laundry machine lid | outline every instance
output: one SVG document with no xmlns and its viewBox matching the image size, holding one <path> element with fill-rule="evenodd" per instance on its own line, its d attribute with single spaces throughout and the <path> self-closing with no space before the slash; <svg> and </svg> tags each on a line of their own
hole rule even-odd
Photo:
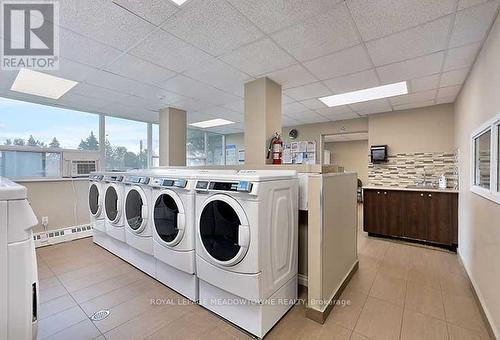
<svg viewBox="0 0 500 340">
<path fill-rule="evenodd" d="M 230 266 L 236 264 L 242 260 L 246 254 L 250 243 L 250 232 L 248 220 L 241 206 L 236 200 L 229 196 L 221 194 L 216 194 L 208 198 L 204 203 L 202 207 L 198 222 L 198 234 L 201 240 L 206 253 L 211 257 L 212 261 L 225 266 Z"/>
<path fill-rule="evenodd" d="M 116 223 L 119 219 L 121 214 L 121 201 L 118 195 L 117 187 L 113 183 L 106 188 L 105 195 L 105 199 L 104 203 L 106 216 L 112 223 Z"/>
<path fill-rule="evenodd" d="M 89 193 L 88 200 L 89 208 L 91 215 L 95 217 L 99 215 L 102 209 L 102 203 L 101 205 L 102 197 L 98 184 L 94 183 L 91 182 L 89 188 Z"/>
<path fill-rule="evenodd" d="M 172 190 L 164 189 L 158 194 L 154 204 L 153 215 L 153 222 L 157 236 L 168 246 L 172 247 L 176 245 L 181 241 L 184 234 L 186 220 L 185 219 L 185 210 L 182 201 L 177 193 Z"/>
<path fill-rule="evenodd" d="M 147 222 L 148 214 L 147 200 L 144 192 L 141 188 L 137 186 L 132 186 L 128 191 L 125 200 L 125 215 L 127 226 L 133 230 L 136 234 L 142 232 L 145 228 Z"/>
</svg>

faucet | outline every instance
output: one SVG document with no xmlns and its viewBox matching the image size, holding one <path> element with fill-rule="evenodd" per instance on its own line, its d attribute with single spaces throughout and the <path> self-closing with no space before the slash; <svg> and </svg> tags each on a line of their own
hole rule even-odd
<svg viewBox="0 0 500 340">
<path fill-rule="evenodd" d="M 433 186 L 432 180 L 428 180 L 428 176 L 429 176 L 427 172 L 427 171 L 424 170 L 423 175 L 423 179 L 420 183 L 420 185 L 425 187 L 426 186 Z"/>
</svg>

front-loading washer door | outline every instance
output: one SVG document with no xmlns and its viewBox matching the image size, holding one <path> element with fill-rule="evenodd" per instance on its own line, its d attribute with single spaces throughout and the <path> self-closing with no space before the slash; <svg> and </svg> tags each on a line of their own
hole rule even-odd
<svg viewBox="0 0 500 340">
<path fill-rule="evenodd" d="M 198 232 L 204 248 L 206 252 L 212 259 L 216 263 L 226 266 L 234 265 L 241 261 L 245 255 L 248 249 L 250 241 L 250 232 L 247 218 L 242 208 L 236 200 L 226 195 L 217 194 L 208 198 L 203 205 L 200 213 L 198 224 Z"/>
<path fill-rule="evenodd" d="M 89 195 L 88 199 L 89 209 L 90 212 L 93 217 L 97 217 L 100 214 L 102 206 L 101 203 L 101 197 L 98 186 L 96 183 L 90 183 L 89 191 Z"/>
<path fill-rule="evenodd" d="M 130 188 L 127 194 L 125 201 L 125 214 L 127 226 L 135 233 L 139 234 L 144 230 L 147 223 L 147 217 L 148 212 L 147 205 L 147 201 L 144 192 L 141 188 L 133 186 L 135 187 Z"/>
<path fill-rule="evenodd" d="M 117 187 L 113 184 L 107 187 L 105 194 L 105 213 L 108 220 L 112 223 L 117 223 L 120 218 L 121 213 L 120 200 L 118 196 Z"/>
<path fill-rule="evenodd" d="M 159 238 L 168 246 L 173 247 L 181 241 L 184 234 L 185 226 L 185 211 L 181 200 L 177 194 L 170 190 L 163 190 L 157 197 L 154 207 L 153 218 L 155 230 Z"/>
</svg>

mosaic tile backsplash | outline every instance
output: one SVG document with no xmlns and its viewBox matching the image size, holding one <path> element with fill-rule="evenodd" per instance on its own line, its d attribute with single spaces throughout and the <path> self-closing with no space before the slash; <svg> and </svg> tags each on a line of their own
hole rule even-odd
<svg viewBox="0 0 500 340">
<path fill-rule="evenodd" d="M 431 181 L 436 186 L 439 178 L 443 172 L 447 180 L 447 188 L 458 189 L 458 180 L 457 157 L 455 153 L 402 153 L 400 154 L 392 155 L 388 157 L 388 162 L 384 163 L 369 163 L 368 169 L 369 183 L 371 185 L 402 187 L 419 184 L 423 181 L 425 176 L 427 181 Z"/>
</svg>

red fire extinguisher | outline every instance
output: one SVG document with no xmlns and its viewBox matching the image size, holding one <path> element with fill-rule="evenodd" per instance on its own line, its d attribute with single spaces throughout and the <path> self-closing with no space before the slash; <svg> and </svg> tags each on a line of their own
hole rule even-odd
<svg viewBox="0 0 500 340">
<path fill-rule="evenodd" d="M 272 164 L 281 164 L 282 162 L 281 158 L 282 158 L 283 141 L 281 140 L 281 136 L 276 132 L 272 139 L 271 138 L 270 146 L 269 146 L 267 158 L 269 159 L 270 157 L 271 152 L 272 154 L 272 160 L 273 160 Z"/>
</svg>

